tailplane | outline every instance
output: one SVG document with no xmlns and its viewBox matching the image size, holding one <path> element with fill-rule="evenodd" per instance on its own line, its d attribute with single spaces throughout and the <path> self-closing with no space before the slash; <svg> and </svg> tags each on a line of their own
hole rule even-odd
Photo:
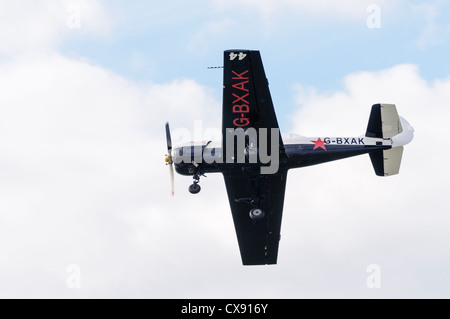
<svg viewBox="0 0 450 319">
<path fill-rule="evenodd" d="M 403 145 L 398 147 L 393 148 L 386 150 L 380 150 L 375 152 L 369 153 L 376 175 L 381 176 L 390 176 L 395 175 L 399 173 L 400 167 L 403 151 Z"/>
<path fill-rule="evenodd" d="M 403 145 L 407 144 L 412 140 L 414 130 L 409 123 L 398 115 L 395 104 L 375 104 L 372 108 L 366 133 L 366 138 L 373 139 L 376 145 L 391 145 L 390 149 L 379 150 L 369 153 L 376 175 L 381 176 L 391 176 L 399 173 L 403 152 Z"/>
<path fill-rule="evenodd" d="M 399 134 L 402 133 L 403 129 L 396 108 L 395 104 L 374 104 L 372 108 L 367 129 L 366 133 L 366 137 L 387 139 Z"/>
</svg>

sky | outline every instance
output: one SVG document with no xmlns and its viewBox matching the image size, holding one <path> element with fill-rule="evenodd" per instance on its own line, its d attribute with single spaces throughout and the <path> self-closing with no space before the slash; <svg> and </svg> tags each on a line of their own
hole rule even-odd
<svg viewBox="0 0 450 319">
<path fill-rule="evenodd" d="M 0 0 L 0 298 L 450 298 L 448 243 L 450 239 L 450 219 L 448 206 L 449 172 L 447 161 L 450 151 L 447 131 L 450 95 L 450 1 L 360 0 L 333 1 L 255 0 L 124 1 L 112 0 Z M 224 49 L 260 49 L 282 133 L 294 132 L 306 136 L 358 136 L 364 133 L 372 104 L 392 102 L 415 129 L 415 139 L 405 147 L 400 174 L 387 178 L 376 177 L 367 155 L 289 172 L 277 266 L 243 267 L 222 176 L 214 173 L 201 180 L 202 192 L 194 196 L 187 192 L 191 177 L 175 176 L 175 197 L 171 197 L 168 167 L 164 166 L 165 144 L 164 122 L 170 121 L 172 127 L 194 131 L 197 122 L 205 129 L 221 126 L 222 70 L 207 68 L 222 65 Z"/>
</svg>

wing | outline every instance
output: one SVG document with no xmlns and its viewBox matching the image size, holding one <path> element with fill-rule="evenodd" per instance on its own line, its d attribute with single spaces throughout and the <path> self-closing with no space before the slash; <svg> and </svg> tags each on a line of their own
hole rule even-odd
<svg viewBox="0 0 450 319">
<path fill-rule="evenodd" d="M 259 153 L 257 161 L 240 165 L 232 165 L 223 172 L 242 259 L 243 265 L 253 265 L 276 264 L 279 242 L 287 172 L 281 168 L 274 174 L 261 174 L 260 170 L 262 162 Z M 264 128 L 271 132 L 277 128 L 280 162 L 286 157 L 269 89 L 268 83 L 259 51 L 243 50 L 229 50 L 224 52 L 224 73 L 223 96 L 222 129 L 222 153 L 226 158 L 226 162 L 235 164 L 239 156 L 237 148 L 228 152 L 226 148 L 228 143 L 227 134 L 241 128 L 249 132 L 249 128 L 254 128 L 257 135 L 256 139 L 260 148 L 262 142 L 269 146 L 277 135 L 267 134 L 267 141 L 261 141 L 260 129 Z M 265 217 L 257 221 L 250 218 L 249 213 L 254 208 L 262 209 L 265 213 Z M 245 148 L 254 144 L 254 137 L 250 137 L 245 140 Z"/>
<path fill-rule="evenodd" d="M 235 169 L 223 173 L 233 217 L 236 232 L 242 260 L 244 265 L 256 265 L 277 264 L 277 259 L 284 200 L 287 171 L 280 171 L 276 174 L 270 175 L 265 175 L 249 174 L 243 173 L 241 169 Z M 249 213 L 255 206 L 263 210 L 266 213 L 263 219 L 255 221 L 250 218 Z"/>
<path fill-rule="evenodd" d="M 242 128 L 244 129 L 253 128 L 257 129 L 262 128 L 272 129 L 273 128 L 280 129 L 279 128 L 270 93 L 268 81 L 266 77 L 259 51 L 241 50 L 229 50 L 224 52 L 223 112 L 222 113 L 222 137 L 225 142 L 227 129 L 233 129 Z M 284 149 L 280 135 L 279 141 L 280 149 Z M 223 154 L 226 154 L 226 143 L 223 142 Z"/>
</svg>

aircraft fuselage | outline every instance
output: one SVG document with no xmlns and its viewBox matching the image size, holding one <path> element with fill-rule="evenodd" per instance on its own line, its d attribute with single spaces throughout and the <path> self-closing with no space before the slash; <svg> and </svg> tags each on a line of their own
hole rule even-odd
<svg viewBox="0 0 450 319">
<path fill-rule="evenodd" d="M 193 143 L 175 148 L 174 153 L 174 162 L 177 173 L 188 176 L 196 173 L 198 167 L 200 166 L 202 174 L 211 173 L 218 173 L 239 167 L 244 171 L 251 169 L 256 170 L 263 166 L 274 165 L 278 165 L 278 169 L 283 170 L 310 166 L 355 156 L 388 149 L 392 147 L 392 142 L 389 140 L 375 139 L 364 137 L 328 137 L 316 138 L 294 137 L 293 140 L 304 140 L 304 143 L 290 143 L 288 138 L 284 143 L 284 150 L 279 154 L 278 159 L 272 156 L 272 161 L 267 163 L 262 163 L 259 159 L 259 150 L 255 148 L 253 154 L 257 160 L 252 162 L 250 159 L 252 155 L 252 150 L 247 148 L 241 151 L 245 160 L 240 162 L 233 158 L 231 162 L 225 161 L 222 153 L 222 149 L 218 143 Z"/>
</svg>

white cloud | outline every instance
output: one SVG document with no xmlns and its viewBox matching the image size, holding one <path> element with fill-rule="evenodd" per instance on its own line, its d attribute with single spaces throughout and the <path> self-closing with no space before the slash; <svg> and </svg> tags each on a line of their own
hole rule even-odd
<svg viewBox="0 0 450 319">
<path fill-rule="evenodd" d="M 371 105 L 380 102 L 396 103 L 399 111 L 416 129 L 416 139 L 406 147 L 400 175 L 387 179 L 375 177 L 367 156 L 291 171 L 288 182 L 278 266 L 242 268 L 222 176 L 212 174 L 202 180 L 202 193 L 193 197 L 185 191 L 191 180 L 187 177 L 176 176 L 176 198 L 170 196 L 168 172 L 162 161 L 165 152 L 164 121 L 170 120 L 173 128 L 192 125 L 194 119 L 204 119 L 204 126 L 219 126 L 221 106 L 210 90 L 189 79 L 160 83 L 137 84 L 104 69 L 51 52 L 74 30 L 67 28 L 67 2 L 39 1 L 14 4 L 0 0 L 0 34 L 5 40 L 0 46 L 1 53 L 34 53 L 15 56 L 0 64 L 0 280 L 0 297 L 113 297 L 196 298 L 231 297 L 235 298 L 306 297 L 448 297 L 446 273 L 450 263 L 447 257 L 448 224 L 446 195 L 449 187 L 447 125 L 450 78 L 426 83 L 415 65 L 399 65 L 382 71 L 353 73 L 345 77 L 343 90 L 323 93 L 314 88 L 298 87 L 298 111 L 293 115 L 294 131 L 306 135 L 358 135 L 364 133 Z M 92 9 L 82 12 L 82 32 L 103 32 L 109 29 L 104 9 L 99 2 L 80 2 Z M 304 2 L 283 1 L 297 11 L 353 18 L 361 11 L 333 3 L 324 8 Z M 382 289 L 374 291 L 366 288 L 367 268 L 371 264 L 380 264 L 382 273 Z M 67 266 L 80 265 L 82 289 L 67 289 Z M 218 22 L 214 31 L 221 34 L 229 24 Z M 22 25 L 10 16 L 22 13 L 25 21 Z M 270 13 L 272 4 L 263 1 L 263 9 Z M 17 28 L 16 37 L 8 33 L 12 28 Z M 210 34 L 198 34 L 200 42 Z M 257 2 L 247 1 L 246 6 L 257 6 Z M 21 12 L 19 4 L 28 9 Z"/>
<path fill-rule="evenodd" d="M 426 83 L 413 65 L 400 65 L 383 71 L 355 73 L 345 77 L 345 90 L 325 94 L 312 90 L 299 97 L 300 108 L 294 117 L 298 132 L 311 135 L 324 133 L 338 121 L 344 126 L 342 133 L 359 134 L 365 127 L 371 104 L 383 101 L 397 103 L 399 111 L 416 127 L 416 139 L 406 147 L 401 174 L 391 178 L 376 178 L 367 156 L 293 171 L 289 174 L 278 266 L 247 268 L 241 266 L 238 248 L 222 178 L 212 174 L 202 180 L 203 192 L 193 197 L 186 192 L 190 178 L 176 176 L 176 198 L 170 196 L 167 168 L 163 165 L 164 143 L 163 123 L 167 119 L 174 120 L 174 126 L 189 125 L 195 118 L 220 118 L 220 104 L 202 87 L 190 80 L 161 84 L 137 85 L 100 68 L 54 54 L 30 59 L 20 59 L 1 67 L 0 174 L 0 205 L 1 295 L 5 297 L 178 297 L 182 298 L 211 297 L 395 297 L 448 296 L 444 280 L 440 285 L 438 279 L 449 267 L 444 243 L 448 241 L 448 218 L 445 212 L 449 176 L 446 164 L 448 142 L 444 140 L 450 84 L 448 79 Z M 382 289 L 374 292 L 365 286 L 369 264 L 380 264 L 382 272 Z M 81 290 L 67 289 L 67 267 L 73 264 L 81 266 Z"/>
<path fill-rule="evenodd" d="M 415 65 L 399 65 L 379 72 L 363 72 L 348 75 L 344 80 L 344 90 L 319 94 L 315 89 L 300 89 L 298 97 L 299 109 L 293 118 L 294 130 L 306 136 L 322 136 L 326 135 L 345 136 L 357 136 L 364 133 L 372 104 L 381 102 L 396 103 L 400 115 L 404 116 L 416 129 L 415 139 L 405 148 L 400 175 L 389 178 L 378 178 L 374 173 L 368 155 L 290 172 L 284 220 L 284 234 L 297 243 L 305 243 L 299 248 L 306 259 L 314 258 L 315 262 L 322 258 L 327 259 L 325 263 L 338 268 L 336 276 L 346 278 L 341 281 L 325 274 L 323 279 L 318 279 L 317 285 L 333 286 L 332 282 L 343 286 L 327 296 L 377 297 L 415 297 L 448 296 L 447 282 L 438 283 L 450 263 L 444 246 L 439 243 L 448 241 L 449 217 L 442 213 L 448 210 L 445 193 L 449 186 L 450 172 L 446 163 L 450 144 L 445 137 L 449 113 L 447 102 L 450 97 L 450 79 L 439 80 L 429 83 L 422 79 Z M 366 278 L 365 267 L 372 263 L 379 264 L 383 273 L 381 290 L 374 294 L 361 281 L 353 294 L 343 287 L 355 279 L 356 271 L 362 271 L 361 276 Z M 300 195 L 300 203 L 292 200 Z M 315 291 L 320 297 L 323 292 Z"/>
<path fill-rule="evenodd" d="M 410 112 L 413 107 L 417 106 L 418 98 L 412 93 L 417 91 L 429 94 L 429 85 L 419 75 L 417 66 L 405 64 L 377 72 L 361 72 L 350 74 L 343 80 L 344 90 L 332 92 L 319 93 L 313 89 L 297 85 L 297 103 L 302 105 L 293 120 L 294 130 L 298 130 L 302 134 L 313 134 L 321 133 L 332 134 L 337 130 L 336 134 L 364 134 L 367 123 L 355 120 L 359 118 L 367 119 L 370 112 L 370 106 L 377 103 L 395 103 L 400 111 Z M 338 123 L 329 128 L 334 119 L 339 119 Z"/>
<path fill-rule="evenodd" d="M 174 219 L 167 219 L 172 209 L 180 210 L 180 203 L 168 208 L 164 201 L 171 201 L 167 169 L 163 163 L 165 149 L 164 136 L 164 121 L 178 115 L 186 125 L 201 116 L 203 110 L 219 105 L 202 87 L 190 80 L 154 85 L 139 86 L 100 68 L 78 61 L 71 60 L 56 54 L 15 59 L 0 67 L 0 150 L 1 227 L 0 236 L 2 275 L 1 296 L 70 296 L 74 293 L 65 286 L 67 274 L 65 269 L 72 264 L 79 264 L 83 272 L 83 295 L 93 296 L 100 286 L 109 286 L 114 280 L 110 276 L 121 276 L 126 281 L 119 284 L 126 286 L 139 279 L 129 271 L 129 263 L 146 265 L 146 271 L 163 266 L 152 261 L 155 256 L 164 263 L 164 251 L 170 243 L 160 242 L 170 227 L 161 228 L 163 222 L 171 223 Z M 107 290 L 100 290 L 99 294 L 108 294 Z M 142 244 L 142 238 L 149 240 Z M 120 293 L 113 290 L 112 295 Z"/>
<path fill-rule="evenodd" d="M 112 23 L 104 8 L 99 0 L 39 0 L 35 1 L 23 0 L 12 1 L 4 0 L 0 0 L 0 37 L 2 40 L 0 43 L 0 53 L 11 55 L 27 51 L 44 51 L 50 49 L 55 49 L 63 40 L 71 35 L 81 34 L 86 35 L 104 35 L 108 33 L 112 27 Z"/>
</svg>

